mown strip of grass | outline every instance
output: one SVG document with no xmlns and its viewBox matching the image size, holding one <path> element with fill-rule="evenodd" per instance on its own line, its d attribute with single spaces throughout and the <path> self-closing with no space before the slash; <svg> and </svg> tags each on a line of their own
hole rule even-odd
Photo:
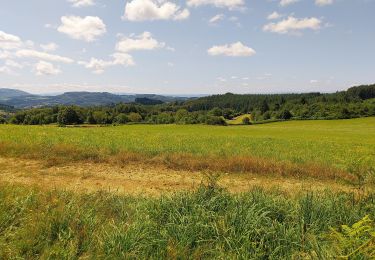
<svg viewBox="0 0 375 260">
<path fill-rule="evenodd" d="M 345 193 L 303 194 L 295 198 L 290 198 L 278 192 L 267 193 L 258 188 L 240 195 L 232 195 L 221 189 L 211 182 L 192 193 L 182 193 L 154 198 L 127 197 L 108 193 L 78 194 L 61 191 L 42 192 L 18 186 L 0 186 L 0 259 L 31 258 L 77 259 L 81 257 L 114 259 L 121 258 L 153 258 L 157 259 L 170 258 L 193 259 L 206 258 L 281 259 L 304 258 L 308 257 L 322 259 L 334 258 L 338 253 L 327 235 L 330 231 L 330 227 L 338 227 L 342 224 L 353 224 L 364 216 L 375 217 L 375 193 L 360 197 Z"/>
<path fill-rule="evenodd" d="M 104 148 L 102 149 L 90 149 L 80 148 L 76 146 L 63 144 L 48 146 L 24 144 L 16 144 L 0 142 L 0 156 L 7 157 L 42 160 L 46 167 L 60 165 L 75 162 L 110 163 L 122 166 L 127 164 L 136 163 L 152 167 L 158 166 L 176 170 L 201 171 L 207 171 L 231 173 L 254 173 L 267 176 L 280 177 L 307 178 L 311 178 L 323 180 L 334 180 L 351 184 L 357 184 L 358 177 L 343 170 L 314 163 L 297 164 L 286 161 L 277 161 L 273 159 L 259 158 L 251 156 L 234 156 L 226 158 L 219 156 L 200 156 L 180 153 L 174 154 L 163 154 L 149 155 L 141 153 L 121 151 L 113 152 Z"/>
</svg>

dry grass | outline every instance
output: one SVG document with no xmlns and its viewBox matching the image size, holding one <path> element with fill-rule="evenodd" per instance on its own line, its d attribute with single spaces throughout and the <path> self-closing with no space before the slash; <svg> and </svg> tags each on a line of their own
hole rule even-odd
<svg viewBox="0 0 375 260">
<path fill-rule="evenodd" d="M 153 156 L 132 152 L 120 152 L 112 154 L 105 150 L 97 150 L 81 149 L 75 146 L 63 144 L 55 145 L 50 147 L 33 145 L 29 146 L 21 144 L 10 144 L 2 142 L 0 145 L 0 155 L 4 157 L 17 157 L 27 159 L 43 160 L 46 166 L 62 165 L 72 162 L 101 163 L 108 163 L 122 166 L 135 163 L 139 163 L 153 167 L 164 167 L 172 170 L 187 171 L 211 171 L 229 173 L 254 173 L 265 176 L 303 178 L 313 178 L 323 180 L 338 180 L 347 182 L 351 182 L 355 181 L 355 177 L 344 171 L 336 168 L 319 165 L 315 163 L 297 164 L 286 161 L 277 161 L 273 159 L 258 158 L 253 156 L 233 156 L 226 158 L 215 156 L 200 156 L 188 154 L 161 154 Z"/>
<path fill-rule="evenodd" d="M 153 166 L 137 163 L 118 164 L 85 162 L 67 163 L 63 165 L 46 166 L 44 160 L 36 160 L 13 158 L 4 158 L 0 157 L 0 183 L 34 186 L 47 190 L 59 189 L 77 191 L 75 192 L 115 191 L 124 194 L 158 196 L 167 193 L 171 193 L 179 191 L 195 190 L 207 176 L 211 172 L 201 171 L 175 170 L 162 166 Z M 225 188 L 232 193 L 240 193 L 245 192 L 254 187 L 261 187 L 267 190 L 273 190 L 277 189 L 288 194 L 297 194 L 304 191 L 321 191 L 325 190 L 350 192 L 354 190 L 352 186 L 341 184 L 331 180 L 322 181 L 311 179 L 286 178 L 280 177 L 247 173 L 233 173 L 229 174 L 222 173 L 218 175 L 219 185 Z"/>
</svg>

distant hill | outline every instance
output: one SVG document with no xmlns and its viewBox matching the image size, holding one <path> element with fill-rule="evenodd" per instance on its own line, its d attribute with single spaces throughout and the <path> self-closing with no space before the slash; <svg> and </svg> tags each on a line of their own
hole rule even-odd
<svg viewBox="0 0 375 260">
<path fill-rule="evenodd" d="M 13 112 L 15 110 L 14 107 L 2 104 L 0 104 L 0 111 L 9 112 Z"/>
<path fill-rule="evenodd" d="M 212 95 L 190 100 L 185 103 L 186 108 L 190 111 L 209 110 L 215 107 L 233 109 L 245 113 L 249 111 L 260 110 L 269 111 L 269 106 L 276 107 L 282 106 L 288 102 L 291 104 L 299 104 L 303 105 L 307 103 L 316 103 L 320 102 L 336 104 L 345 102 L 348 100 L 354 100 L 361 101 L 375 98 L 375 84 L 370 85 L 364 85 L 352 87 L 345 91 L 341 91 L 334 93 L 321 93 L 317 92 L 307 93 L 302 93 L 294 94 L 296 93 L 284 94 L 238 94 L 228 93 L 221 95 Z"/>
<path fill-rule="evenodd" d="M 179 101 L 185 101 L 189 99 L 185 97 L 180 97 L 164 96 L 152 94 L 139 94 L 119 95 L 106 92 L 67 92 L 63 94 L 50 96 L 34 95 L 23 91 L 8 89 L 0 89 L 0 102 L 5 105 L 12 106 L 16 108 L 24 108 L 48 106 L 61 105 L 97 106 L 121 103 L 129 103 L 136 102 L 136 99 L 141 100 L 147 100 L 151 103 L 161 103 Z"/>
<path fill-rule="evenodd" d="M 0 88 L 0 100 L 3 100 L 15 97 L 17 97 L 27 96 L 32 95 L 26 92 L 19 90 L 12 89 L 6 88 Z"/>
</svg>

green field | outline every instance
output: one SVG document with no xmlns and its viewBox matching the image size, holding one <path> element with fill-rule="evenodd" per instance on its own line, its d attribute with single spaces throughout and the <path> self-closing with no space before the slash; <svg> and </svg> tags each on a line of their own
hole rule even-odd
<svg viewBox="0 0 375 260">
<path fill-rule="evenodd" d="M 340 257 L 347 259 L 372 259 L 375 255 L 375 198 L 373 186 L 375 158 L 375 117 L 349 120 L 323 121 L 294 121 L 244 126 L 162 125 L 133 125 L 98 127 L 72 127 L 0 125 L 0 152 L 5 174 L 0 174 L 0 259 L 133 259 L 137 258 L 168 259 L 332 259 Z M 125 184 L 127 176 L 136 174 L 124 166 L 129 162 L 143 165 L 138 173 L 146 182 L 139 180 L 129 185 L 165 185 L 159 177 L 171 178 L 168 167 L 187 170 L 183 173 L 191 175 L 204 169 L 210 170 L 202 185 L 183 192 L 176 185 L 174 192 L 153 197 L 105 192 L 99 187 L 90 192 L 69 191 L 66 184 L 83 180 L 92 181 L 93 186 L 115 174 L 113 181 Z M 250 182 L 255 175 L 265 178 L 275 185 L 270 190 L 262 186 L 235 193 L 219 186 L 215 171 L 244 172 L 241 176 L 251 176 L 243 182 Z M 279 184 L 304 174 L 318 179 L 301 180 L 306 186 L 283 190 Z M 101 167 L 102 176 L 80 173 L 82 169 L 89 166 L 95 170 Z M 313 184 L 322 183 L 331 190 L 314 191 Z M 152 174 L 144 175 L 149 167 L 161 173 L 154 178 Z M 336 170 L 342 177 L 355 182 L 336 181 Z M 225 174 L 233 187 L 235 175 Z M 70 164 L 70 173 L 58 170 Z M 39 175 L 29 172 L 40 170 L 34 167 L 43 167 Z M 355 174 L 373 174 L 363 179 Z M 113 166 L 120 166 L 114 170 L 102 171 Z M 273 178 L 272 174 L 281 174 L 282 178 Z M 341 228 L 345 224 L 353 227 Z M 329 175 L 330 180 L 322 180 Z"/>
<path fill-rule="evenodd" d="M 186 154 L 198 157 L 207 157 L 205 156 L 228 158 L 239 156 L 252 156 L 279 161 L 285 161 L 299 164 L 310 163 L 316 163 L 321 165 L 345 168 L 354 160 L 365 157 L 369 164 L 375 164 L 375 118 L 365 118 L 361 119 L 322 121 L 293 121 L 247 126 L 230 126 L 226 127 L 197 125 L 130 125 L 111 127 L 75 128 L 61 128 L 53 126 L 26 126 L 0 125 L 0 143 L 7 148 L 3 153 L 18 155 L 28 153 L 28 148 L 37 147 L 47 153 L 50 148 L 63 145 L 80 148 L 93 154 L 111 155 L 123 152 L 132 152 L 152 156 L 171 154 Z"/>
</svg>

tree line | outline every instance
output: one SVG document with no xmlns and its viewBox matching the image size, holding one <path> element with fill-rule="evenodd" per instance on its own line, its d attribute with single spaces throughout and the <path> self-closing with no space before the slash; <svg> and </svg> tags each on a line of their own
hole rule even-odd
<svg viewBox="0 0 375 260">
<path fill-rule="evenodd" d="M 297 120 L 320 119 L 344 119 L 371 116 L 375 116 L 375 85 L 366 85 L 350 88 L 346 91 L 327 94 L 317 93 L 293 94 L 247 95 L 242 95 L 229 93 L 222 95 L 216 95 L 180 102 L 163 103 L 155 102 L 148 104 L 132 103 L 128 104 L 123 103 L 92 107 L 72 106 L 57 106 L 27 109 L 15 111 L 7 106 L 9 113 L 0 113 L 0 123 L 35 125 L 50 124 L 68 125 L 77 124 L 99 124 L 103 125 L 110 124 L 145 123 L 154 124 L 198 124 L 225 125 L 226 121 L 243 114 L 250 114 L 250 119 L 243 123 L 252 123 L 276 120 L 288 120 L 293 119 Z"/>
</svg>

